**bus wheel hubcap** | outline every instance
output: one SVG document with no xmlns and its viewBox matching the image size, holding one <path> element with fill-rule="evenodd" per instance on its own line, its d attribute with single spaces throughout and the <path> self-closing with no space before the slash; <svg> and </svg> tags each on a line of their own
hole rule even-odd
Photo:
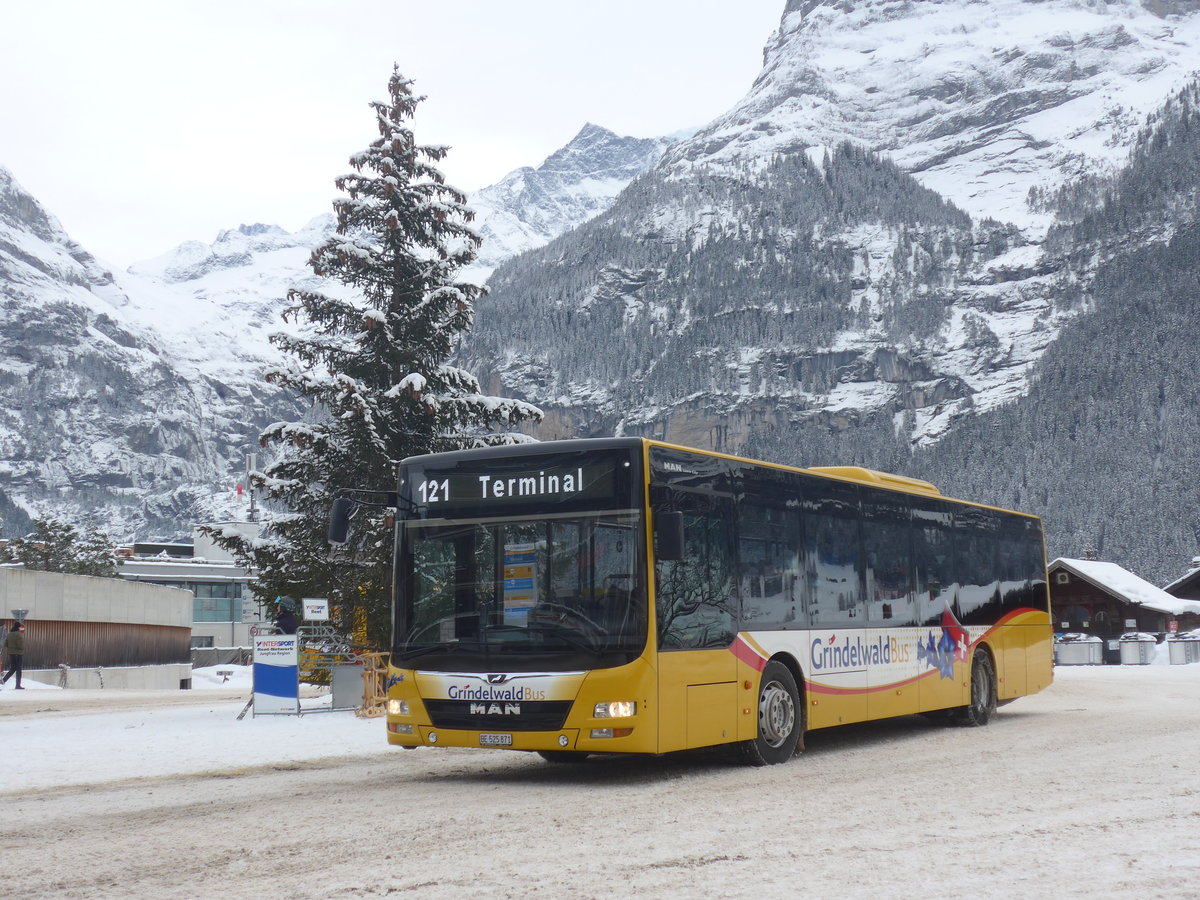
<svg viewBox="0 0 1200 900">
<path fill-rule="evenodd" d="M 777 682 L 771 682 L 763 687 L 759 705 L 759 728 L 761 738 L 771 747 L 779 747 L 795 727 L 795 708 L 793 700 L 789 692 Z"/>
<path fill-rule="evenodd" d="M 974 685 L 973 695 L 976 709 L 981 712 L 987 709 L 990 704 L 990 684 L 982 669 L 977 667 L 973 677 Z"/>
</svg>

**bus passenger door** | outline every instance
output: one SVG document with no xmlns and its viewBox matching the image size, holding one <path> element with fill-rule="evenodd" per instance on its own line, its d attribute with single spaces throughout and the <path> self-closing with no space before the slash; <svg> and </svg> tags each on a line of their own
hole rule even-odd
<svg viewBox="0 0 1200 900">
<path fill-rule="evenodd" d="M 655 561 L 655 598 L 659 703 L 659 752 L 666 752 L 729 742 L 737 739 L 737 660 L 730 648 L 735 637 L 736 607 L 733 573 L 731 499 L 706 493 L 657 489 L 655 511 L 675 510 L 683 513 L 684 533 L 682 558 Z"/>
</svg>

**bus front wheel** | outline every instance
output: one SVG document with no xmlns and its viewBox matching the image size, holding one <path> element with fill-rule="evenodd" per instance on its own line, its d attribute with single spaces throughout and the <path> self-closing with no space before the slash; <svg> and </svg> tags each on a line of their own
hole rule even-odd
<svg viewBox="0 0 1200 900">
<path fill-rule="evenodd" d="M 957 722 L 965 726 L 984 726 L 989 722 L 997 707 L 997 697 L 995 669 L 989 655 L 985 650 L 977 649 L 972 656 L 971 673 L 971 694 L 969 704 L 958 711 Z"/>
<path fill-rule="evenodd" d="M 790 670 L 780 662 L 770 661 L 762 670 L 757 706 L 758 734 L 756 738 L 741 743 L 739 749 L 744 760 L 751 765 L 760 766 L 786 762 L 795 752 L 802 732 L 803 714 L 796 682 Z"/>
</svg>

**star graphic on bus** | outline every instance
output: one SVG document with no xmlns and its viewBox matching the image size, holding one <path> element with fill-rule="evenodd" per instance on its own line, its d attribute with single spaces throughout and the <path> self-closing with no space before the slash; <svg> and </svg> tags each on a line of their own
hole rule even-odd
<svg viewBox="0 0 1200 900">
<path fill-rule="evenodd" d="M 917 641 L 918 659 L 926 662 L 930 666 L 939 670 L 939 678 L 954 678 L 954 665 L 956 661 L 966 662 L 970 639 L 969 635 L 956 618 L 947 603 L 941 619 L 942 633 L 938 639 L 931 630 L 925 642 Z"/>
</svg>

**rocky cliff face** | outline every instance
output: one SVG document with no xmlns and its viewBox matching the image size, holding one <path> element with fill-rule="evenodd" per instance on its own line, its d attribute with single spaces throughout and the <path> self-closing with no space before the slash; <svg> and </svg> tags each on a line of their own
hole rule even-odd
<svg viewBox="0 0 1200 900">
<path fill-rule="evenodd" d="M 545 434 L 558 433 L 558 421 L 587 433 L 642 433 L 726 451 L 739 451 L 756 429 L 810 423 L 841 430 L 872 416 L 886 415 L 918 443 L 936 440 L 958 418 L 1001 404 L 1020 394 L 1028 368 L 1072 313 L 1035 249 L 1014 226 L 978 225 L 894 166 L 847 145 L 827 153 L 782 155 L 753 169 L 715 169 L 684 177 L 665 167 L 640 180 L 604 215 L 548 246 L 499 268 L 464 355 L 502 384 L 555 411 Z"/>
<path fill-rule="evenodd" d="M 176 358 L 162 335 L 144 321 L 126 293 L 5 170 L 0 170 L 0 461 L 0 490 L 29 511 L 49 501 L 60 515 L 125 532 L 131 522 L 140 523 L 135 533 L 176 532 L 181 521 L 213 515 L 222 508 L 218 485 L 234 496 L 228 463 L 235 449 L 249 445 L 263 409 L 248 410 L 222 396 L 221 385 Z"/>
<path fill-rule="evenodd" d="M 882 154 L 977 219 L 992 218 L 1021 225 L 1033 239 L 1049 225 L 1051 216 L 1030 198 L 1049 194 L 1083 174 L 1110 173 L 1121 165 L 1147 116 L 1187 81 L 1195 69 L 1200 37 L 1200 2 L 1140 0 L 987 0 L 788 0 L 779 28 L 765 47 L 763 70 L 740 104 L 668 153 L 668 164 L 680 173 L 693 166 L 755 159 L 848 140 Z"/>
<path fill-rule="evenodd" d="M 1119 168 L 1150 113 L 1186 81 L 1200 44 L 1200 7 L 1196 3 L 1086 2 L 1082 0 L 901 1 L 895 0 L 792 1 L 765 50 L 763 71 L 739 105 L 667 152 L 654 171 L 633 184 L 604 216 L 500 270 L 467 353 L 502 384 L 555 411 L 550 420 L 589 430 L 647 433 L 737 451 L 760 427 L 813 424 L 835 430 L 886 417 L 907 444 L 937 441 L 955 422 L 1022 397 L 1030 369 L 1057 334 L 1089 301 L 1079 277 L 1042 246 L 1061 189 L 1085 174 L 1095 184 Z M 915 190 L 918 185 L 962 212 L 952 224 Z M 890 167 L 864 166 L 843 150 L 848 143 L 888 160 Z M 901 360 L 899 375 L 878 360 Z M 739 329 L 751 317 L 771 324 Z M 607 334 L 606 353 L 594 350 Z"/>
</svg>

